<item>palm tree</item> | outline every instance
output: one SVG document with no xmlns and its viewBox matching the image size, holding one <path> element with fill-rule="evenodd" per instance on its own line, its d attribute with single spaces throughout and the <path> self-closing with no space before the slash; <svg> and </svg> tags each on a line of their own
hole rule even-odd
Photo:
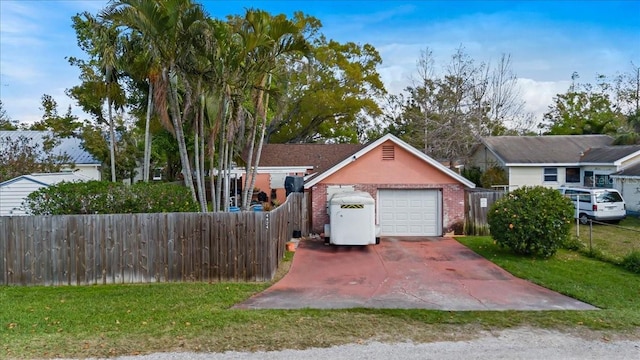
<svg viewBox="0 0 640 360">
<path fill-rule="evenodd" d="M 195 4 L 190 0 L 167 0 L 163 1 L 141 0 L 119 0 L 112 3 L 103 11 L 102 16 L 118 25 L 140 33 L 145 41 L 158 60 L 161 70 L 158 86 L 154 88 L 155 107 L 163 123 L 174 135 L 177 141 L 182 165 L 182 171 L 186 185 L 190 190 L 193 200 L 197 201 L 183 127 L 185 119 L 189 117 L 192 107 L 192 85 L 186 82 L 185 71 L 188 63 L 192 58 L 194 48 L 193 41 L 198 38 L 202 29 L 206 28 L 206 17 L 200 5 Z M 180 101 L 180 90 L 184 91 L 183 102 Z"/>
<path fill-rule="evenodd" d="M 107 108 L 108 114 L 107 122 L 109 127 L 109 142 L 111 177 L 112 182 L 116 182 L 116 146 L 115 127 L 112 110 L 114 106 L 121 109 L 124 97 L 123 91 L 118 82 L 119 78 L 119 74 L 118 69 L 119 65 L 118 56 L 121 51 L 121 39 L 115 26 L 104 21 L 100 21 L 87 12 L 82 14 L 86 20 L 81 20 L 79 16 L 75 21 L 84 22 L 84 26 L 92 30 L 93 37 L 84 41 L 92 41 L 92 55 L 97 58 L 97 66 L 100 72 L 101 78 L 94 88 L 104 97 Z"/>
<path fill-rule="evenodd" d="M 309 45 L 302 35 L 302 29 L 297 26 L 283 15 L 273 16 L 262 10 L 247 10 L 244 19 L 235 19 L 236 28 L 242 38 L 246 48 L 246 62 L 251 65 L 247 72 L 253 74 L 253 97 L 255 113 L 250 137 L 247 141 L 249 145 L 245 184 L 243 194 L 243 208 L 247 208 L 250 201 L 249 193 L 254 189 L 257 171 L 259 165 L 266 127 L 268 122 L 267 111 L 269 99 L 268 94 L 271 78 L 280 58 L 294 52 L 308 54 L 310 49 Z M 255 159 L 252 157 L 255 151 Z"/>
<path fill-rule="evenodd" d="M 160 76 L 161 70 L 157 59 L 142 38 L 139 33 L 134 32 L 127 35 L 127 40 L 124 45 L 123 70 L 126 74 L 133 79 L 138 87 L 142 88 L 146 88 L 147 96 L 146 112 L 145 117 L 143 175 L 143 181 L 148 183 L 150 172 L 150 161 L 151 145 L 150 128 L 151 118 L 153 114 L 153 99 L 154 83 L 158 83 Z"/>
</svg>

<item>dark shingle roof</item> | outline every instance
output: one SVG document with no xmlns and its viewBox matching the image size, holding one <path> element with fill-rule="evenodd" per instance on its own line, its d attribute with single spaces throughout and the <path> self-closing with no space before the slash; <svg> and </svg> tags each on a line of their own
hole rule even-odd
<svg viewBox="0 0 640 360">
<path fill-rule="evenodd" d="M 313 166 L 313 172 L 323 172 L 363 148 L 366 145 L 358 144 L 264 144 L 262 150 L 260 162 L 260 167 Z M 245 153 L 242 159 L 246 162 L 247 158 Z"/>
<path fill-rule="evenodd" d="M 551 163 L 578 163 L 582 154 L 591 148 L 598 148 L 610 145 L 613 141 L 612 137 L 605 135 L 553 135 L 549 136 L 505 136 L 487 137 L 483 139 L 485 145 L 507 164 L 528 164 Z"/>
<path fill-rule="evenodd" d="M 624 169 L 613 174 L 614 176 L 618 175 L 619 176 L 627 176 L 640 177 L 640 162 L 636 164 L 631 166 Z"/>
<path fill-rule="evenodd" d="M 9 137 L 14 141 L 22 136 L 28 138 L 32 142 L 42 144 L 46 138 L 58 140 L 59 144 L 53 149 L 53 153 L 57 155 L 61 155 L 65 154 L 69 156 L 73 164 L 100 164 L 100 161 L 96 160 L 93 156 L 82 147 L 82 141 L 77 138 L 55 138 L 51 132 L 45 131 L 0 131 L 0 138 L 4 138 Z"/>
<path fill-rule="evenodd" d="M 632 154 L 640 151 L 640 145 L 626 145 L 624 146 L 612 146 L 600 148 L 593 148 L 589 150 L 585 151 L 584 156 L 579 160 L 583 163 L 612 163 Z"/>
</svg>

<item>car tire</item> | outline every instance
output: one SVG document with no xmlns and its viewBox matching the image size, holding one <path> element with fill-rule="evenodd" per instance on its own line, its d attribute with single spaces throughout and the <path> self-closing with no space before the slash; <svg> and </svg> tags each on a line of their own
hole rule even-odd
<svg viewBox="0 0 640 360">
<path fill-rule="evenodd" d="M 583 213 L 582 212 L 579 216 L 579 220 L 580 224 L 584 225 L 588 224 L 589 220 L 587 215 Z"/>
</svg>

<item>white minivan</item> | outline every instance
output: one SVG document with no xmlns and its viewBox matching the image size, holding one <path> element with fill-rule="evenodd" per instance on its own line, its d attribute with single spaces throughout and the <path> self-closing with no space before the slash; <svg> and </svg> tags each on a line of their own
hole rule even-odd
<svg viewBox="0 0 640 360">
<path fill-rule="evenodd" d="M 611 222 L 616 223 L 626 217 L 626 205 L 621 195 L 616 189 L 604 188 L 570 187 L 560 187 L 559 191 L 564 195 L 571 199 L 576 209 L 576 216 L 582 224 L 588 223 L 589 218 L 596 221 Z"/>
</svg>

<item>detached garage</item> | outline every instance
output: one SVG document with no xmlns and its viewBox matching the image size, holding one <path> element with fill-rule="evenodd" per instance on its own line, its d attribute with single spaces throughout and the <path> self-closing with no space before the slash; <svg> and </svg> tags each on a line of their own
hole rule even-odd
<svg viewBox="0 0 640 360">
<path fill-rule="evenodd" d="M 465 189 L 475 187 L 473 183 L 393 135 L 388 134 L 352 154 L 327 170 L 307 177 L 304 188 L 311 192 L 312 204 L 311 222 L 313 232 L 320 234 L 328 221 L 327 204 L 331 196 L 342 189 L 346 191 L 366 191 L 376 200 L 376 221 L 380 228 L 380 236 L 441 236 L 457 224 L 464 221 L 464 213 Z"/>
</svg>

